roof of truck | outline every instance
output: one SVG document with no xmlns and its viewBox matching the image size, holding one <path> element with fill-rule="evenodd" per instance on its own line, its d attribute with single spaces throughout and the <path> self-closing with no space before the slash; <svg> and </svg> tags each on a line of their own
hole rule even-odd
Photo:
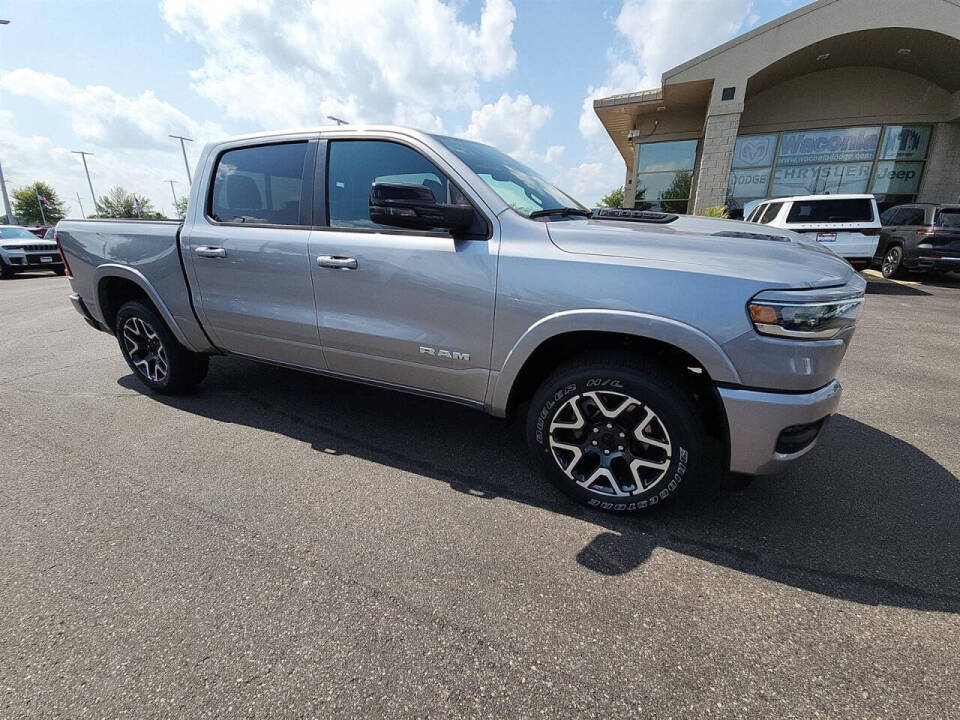
<svg viewBox="0 0 960 720">
<path fill-rule="evenodd" d="M 395 125 L 359 124 L 355 125 L 347 124 L 345 125 L 324 125 L 268 130 L 236 135 L 218 139 L 213 142 L 221 143 L 254 139 L 262 137 L 273 137 L 289 135 L 350 133 L 379 132 L 387 131 L 418 135 L 431 135 L 426 131 L 414 127 Z"/>
<path fill-rule="evenodd" d="M 870 199 L 874 198 L 873 194 L 826 194 L 822 195 L 814 195 L 794 196 L 773 198 L 762 202 L 769 202 L 773 201 L 782 202 L 805 201 L 826 200 Z"/>
</svg>

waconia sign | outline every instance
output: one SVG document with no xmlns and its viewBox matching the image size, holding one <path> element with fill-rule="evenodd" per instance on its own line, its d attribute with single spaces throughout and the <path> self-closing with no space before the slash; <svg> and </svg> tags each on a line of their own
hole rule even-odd
<svg viewBox="0 0 960 720">
<path fill-rule="evenodd" d="M 816 163 L 852 162 L 873 160 L 876 155 L 881 133 L 881 127 L 868 127 L 788 132 L 782 135 L 777 161 L 777 165 L 790 165 Z"/>
</svg>

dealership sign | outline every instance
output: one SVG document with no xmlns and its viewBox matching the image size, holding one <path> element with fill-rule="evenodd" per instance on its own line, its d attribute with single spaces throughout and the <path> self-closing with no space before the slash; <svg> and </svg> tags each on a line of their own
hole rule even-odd
<svg viewBox="0 0 960 720">
<path fill-rule="evenodd" d="M 872 168 L 872 162 L 862 163 L 830 164 L 811 165 L 799 167 L 778 167 L 775 172 L 771 192 L 771 196 L 783 196 L 807 194 L 865 193 Z"/>
<path fill-rule="evenodd" d="M 783 133 L 778 154 L 778 165 L 795 165 L 799 164 L 853 162 L 873 160 L 879 146 L 881 127 L 854 128 L 804 131 Z"/>
<path fill-rule="evenodd" d="M 728 187 L 728 196 L 732 198 L 753 198 L 765 196 L 770 177 L 770 167 L 761 169 L 736 169 L 731 172 Z"/>
<path fill-rule="evenodd" d="M 768 167 L 772 165 L 777 143 L 777 134 L 769 134 L 765 135 L 754 135 L 738 136 L 734 149 L 733 168 L 755 168 Z"/>
</svg>

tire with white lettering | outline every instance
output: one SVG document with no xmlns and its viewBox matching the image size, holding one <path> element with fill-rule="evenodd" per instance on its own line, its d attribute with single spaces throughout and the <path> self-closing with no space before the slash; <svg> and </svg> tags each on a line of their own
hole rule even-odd
<svg viewBox="0 0 960 720">
<path fill-rule="evenodd" d="M 562 366 L 543 382 L 530 403 L 527 419 L 527 445 L 549 479 L 565 493 L 587 506 L 613 512 L 634 512 L 646 510 L 672 499 L 708 466 L 705 433 L 697 403 L 681 377 L 655 361 L 612 352 L 587 356 Z"/>
</svg>

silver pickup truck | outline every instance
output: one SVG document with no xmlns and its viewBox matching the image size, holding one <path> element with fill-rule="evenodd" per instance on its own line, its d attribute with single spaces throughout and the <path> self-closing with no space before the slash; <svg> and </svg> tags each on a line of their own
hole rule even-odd
<svg viewBox="0 0 960 720">
<path fill-rule="evenodd" d="M 61 221 L 56 235 L 71 278 L 73 304 L 91 326 L 116 335 L 123 356 L 143 384 L 159 394 L 184 391 L 204 379 L 210 354 L 230 354 L 458 402 L 503 417 L 524 413 L 529 448 L 548 477 L 572 497 L 596 508 L 629 512 L 657 505 L 691 485 L 690 479 L 773 472 L 809 451 L 840 399 L 836 376 L 863 301 L 865 282 L 840 258 L 785 231 L 728 221 L 631 210 L 589 211 L 534 171 L 487 145 L 395 127 L 343 127 L 251 135 L 208 145 L 201 154 L 185 222 Z"/>
</svg>

